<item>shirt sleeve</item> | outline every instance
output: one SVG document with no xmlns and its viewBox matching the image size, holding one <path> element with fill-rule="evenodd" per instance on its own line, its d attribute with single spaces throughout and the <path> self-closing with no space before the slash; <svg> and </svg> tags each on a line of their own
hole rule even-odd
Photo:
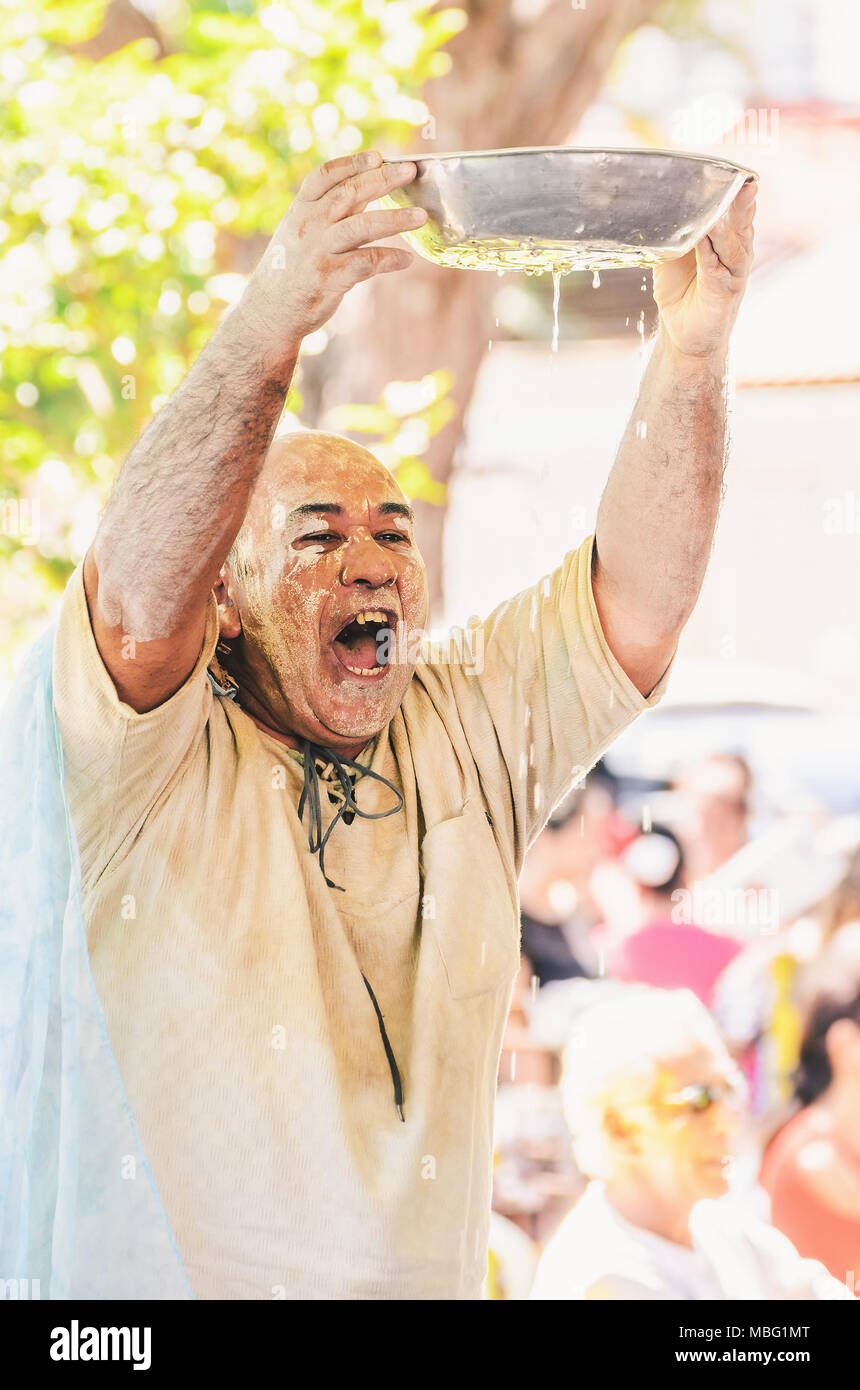
<svg viewBox="0 0 860 1390">
<path fill-rule="evenodd" d="M 466 629 L 449 640 L 456 654 L 449 664 L 451 689 L 462 725 L 488 795 L 495 789 L 500 809 L 508 818 L 518 869 L 527 848 L 568 790 L 577 783 L 640 712 L 657 704 L 665 691 L 672 662 L 648 698 L 641 695 L 611 652 L 601 627 L 592 587 L 593 535 L 567 555 L 558 569 L 534 586 L 498 606 L 480 626 Z"/>
<path fill-rule="evenodd" d="M 150 809 L 165 792 L 197 739 L 203 736 L 212 706 L 212 690 L 206 674 L 218 639 L 218 616 L 214 595 L 210 595 L 203 644 L 195 667 L 179 690 L 160 706 L 141 715 L 122 702 L 100 655 L 91 626 L 81 566 L 71 578 L 61 602 L 53 658 L 53 697 L 62 744 L 66 790 L 81 858 L 84 887 L 103 870 L 126 839 L 138 831 Z"/>
</svg>

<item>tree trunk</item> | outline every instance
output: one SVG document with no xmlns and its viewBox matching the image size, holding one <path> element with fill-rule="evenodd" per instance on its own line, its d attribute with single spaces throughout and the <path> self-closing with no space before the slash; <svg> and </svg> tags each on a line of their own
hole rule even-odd
<svg viewBox="0 0 860 1390">
<path fill-rule="evenodd" d="M 589 0 L 582 10 L 567 0 L 467 0 L 468 26 L 447 46 L 453 62 L 449 73 L 428 83 L 423 95 L 431 116 L 420 153 L 564 143 L 597 93 L 621 39 L 651 16 L 659 0 Z M 436 479 L 448 482 L 467 409 L 491 331 L 492 297 L 498 283 L 495 275 L 442 268 L 418 258 L 406 274 L 375 279 L 347 301 L 331 346 L 311 371 L 311 390 L 323 419 L 326 409 L 345 402 L 375 402 L 388 380 L 415 380 L 440 367 L 451 369 L 457 416 L 431 441 L 424 458 Z M 433 617 L 442 612 L 442 508 L 417 504 L 418 537 L 427 563 Z"/>
</svg>

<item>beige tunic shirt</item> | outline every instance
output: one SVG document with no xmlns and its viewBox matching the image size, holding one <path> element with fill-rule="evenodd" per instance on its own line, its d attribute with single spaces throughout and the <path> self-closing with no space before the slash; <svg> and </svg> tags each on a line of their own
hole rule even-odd
<svg viewBox="0 0 860 1390">
<path fill-rule="evenodd" d="M 479 1297 L 486 1269 L 491 1181 L 493 1100 L 503 1027 L 518 961 L 517 879 L 525 850 L 563 794 L 646 705 L 661 698 L 666 676 L 646 702 L 624 674 L 602 636 L 591 590 L 590 538 L 550 577 L 495 610 L 457 660 L 457 642 L 420 662 L 400 709 L 376 741 L 371 766 L 401 789 L 405 806 L 390 818 L 337 824 L 326 849 L 326 871 L 344 892 L 327 887 L 297 814 L 302 766 L 230 700 L 214 694 L 206 673 L 217 641 L 217 609 L 211 599 L 201 657 L 183 687 L 158 709 L 139 715 L 119 700 L 92 637 L 80 570 L 73 576 L 63 601 L 55 652 L 55 701 L 64 744 L 69 798 L 82 859 L 84 906 L 93 971 L 121 1075 L 193 1292 L 207 1298 L 457 1299 Z M 391 1075 L 363 972 L 372 985 L 403 1080 L 405 1124 L 395 1110 Z M 395 802 L 391 790 L 364 776 L 355 795 L 363 810 L 380 810 Z M 336 811 L 323 797 L 326 824 Z"/>
</svg>

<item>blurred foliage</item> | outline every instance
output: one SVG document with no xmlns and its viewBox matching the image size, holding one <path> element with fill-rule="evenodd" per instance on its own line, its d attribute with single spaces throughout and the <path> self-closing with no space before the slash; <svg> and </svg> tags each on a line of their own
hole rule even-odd
<svg viewBox="0 0 860 1390">
<path fill-rule="evenodd" d="M 664 0 L 655 22 L 664 30 L 671 33 L 680 40 L 703 40 L 711 44 L 716 40 L 745 58 L 745 50 L 739 46 L 736 50 L 729 33 L 737 12 L 748 11 L 751 7 L 751 0 L 730 0 L 730 3 L 714 4 L 712 0 Z"/>
<path fill-rule="evenodd" d="M 93 531 L 96 514 L 117 467 L 150 417 L 175 389 L 229 303 L 235 300 L 260 247 L 253 239 L 272 232 L 305 174 L 323 160 L 363 147 L 404 148 L 429 115 L 419 96 L 424 81 L 451 66 L 442 45 L 467 22 L 457 7 L 433 10 L 432 0 L 289 0 L 289 5 L 237 0 L 153 0 L 145 7 L 159 37 L 143 37 L 95 61 L 77 48 L 114 22 L 122 3 L 0 0 L 0 258 L 0 346 L 3 350 L 0 403 L 5 428 L 0 463 L 0 556 L 8 598 L 0 641 L 5 650 L 17 645 L 66 578 Z M 385 423 L 382 440 L 392 445 L 400 429 Z M 293 391 L 287 407 L 300 409 L 300 397 Z"/>
<path fill-rule="evenodd" d="M 378 405 L 342 405 L 331 412 L 332 423 L 336 429 L 375 436 L 372 442 L 373 451 L 393 473 L 402 489 L 409 497 L 437 505 L 445 505 L 448 488 L 433 477 L 427 465 L 420 456 L 426 449 L 431 438 L 443 428 L 457 411 L 448 394 L 452 384 L 451 374 L 444 370 L 438 370 L 417 381 L 392 381 L 383 389 Z"/>
</svg>

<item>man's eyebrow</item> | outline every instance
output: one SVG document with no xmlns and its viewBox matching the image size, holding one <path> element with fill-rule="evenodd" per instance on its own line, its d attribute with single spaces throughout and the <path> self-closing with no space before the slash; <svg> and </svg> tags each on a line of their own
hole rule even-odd
<svg viewBox="0 0 860 1390">
<path fill-rule="evenodd" d="M 342 514 L 343 509 L 339 504 L 332 502 L 317 502 L 302 504 L 290 512 L 290 517 L 298 517 L 308 515 L 315 515 L 329 513 Z"/>
<path fill-rule="evenodd" d="M 378 508 L 379 512 L 385 515 L 395 515 L 404 517 L 410 521 L 414 521 L 414 513 L 411 507 L 401 503 L 395 502 L 386 502 L 380 504 Z"/>
<path fill-rule="evenodd" d="M 300 505 L 290 512 L 290 517 L 297 517 L 330 513 L 342 516 L 344 510 L 341 505 L 333 502 L 315 502 Z M 392 501 L 380 503 L 377 509 L 382 515 L 394 515 L 401 516 L 414 523 L 414 513 L 411 507 L 402 503 Z"/>
</svg>

